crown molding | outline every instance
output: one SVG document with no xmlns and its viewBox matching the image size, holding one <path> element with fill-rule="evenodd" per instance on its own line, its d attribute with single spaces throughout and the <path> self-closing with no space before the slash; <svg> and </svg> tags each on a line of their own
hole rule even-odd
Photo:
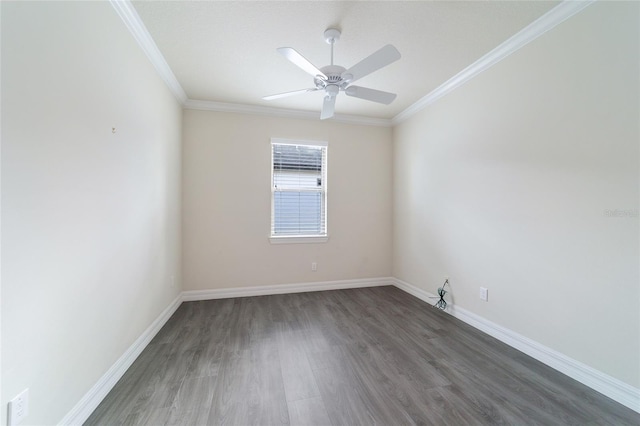
<svg viewBox="0 0 640 426">
<path fill-rule="evenodd" d="M 459 87 L 479 74 L 504 59 L 524 46 L 584 9 L 597 0 L 565 0 L 520 31 L 479 59 L 394 117 L 391 121 L 393 125 L 399 124 L 450 92 Z"/>
<path fill-rule="evenodd" d="M 180 103 L 184 104 L 187 99 L 187 95 L 173 73 L 135 9 L 129 0 L 110 0 L 111 4 L 155 68 L 162 79 Z"/>
<path fill-rule="evenodd" d="M 249 114 L 278 117 L 317 120 L 319 119 L 319 112 L 288 109 L 251 105 L 198 100 L 188 99 L 184 102 L 184 108 L 188 109 Z M 337 114 L 328 122 L 337 122 L 350 124 L 374 126 L 387 127 L 392 127 L 391 119 L 375 118 L 351 115 Z"/>
<path fill-rule="evenodd" d="M 377 118 L 350 115 L 336 114 L 330 121 L 351 124 L 387 127 L 391 127 L 404 121 L 505 58 L 590 5 L 597 0 L 565 0 L 558 5 L 476 61 L 391 119 Z M 190 109 L 248 114 L 279 117 L 317 120 L 319 115 L 315 112 L 251 105 L 189 99 L 131 3 L 130 0 L 110 0 L 111 4 L 152 63 L 163 80 L 177 99 L 185 108 Z"/>
<path fill-rule="evenodd" d="M 238 113 L 291 118 L 318 120 L 318 113 L 314 112 L 260 106 L 207 101 L 189 99 L 141 19 L 130 0 L 110 0 L 111 4 L 125 24 L 132 35 L 151 62 L 167 86 L 184 108 L 210 111 Z M 330 121 L 352 124 L 387 127 L 392 127 L 392 120 L 351 115 L 336 114 Z"/>
</svg>

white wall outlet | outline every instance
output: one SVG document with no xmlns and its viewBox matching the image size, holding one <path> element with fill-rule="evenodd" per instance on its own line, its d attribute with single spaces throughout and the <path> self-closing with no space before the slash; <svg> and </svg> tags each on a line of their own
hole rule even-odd
<svg viewBox="0 0 640 426">
<path fill-rule="evenodd" d="M 17 425 L 28 415 L 28 390 L 27 388 L 8 403 L 8 426 L 12 426 Z"/>
<path fill-rule="evenodd" d="M 315 272 L 316 270 L 317 272 L 317 264 L 316 262 L 312 262 L 311 265 L 311 270 Z"/>
<path fill-rule="evenodd" d="M 488 301 L 488 289 L 483 287 L 480 287 L 480 299 L 484 301 Z"/>
</svg>

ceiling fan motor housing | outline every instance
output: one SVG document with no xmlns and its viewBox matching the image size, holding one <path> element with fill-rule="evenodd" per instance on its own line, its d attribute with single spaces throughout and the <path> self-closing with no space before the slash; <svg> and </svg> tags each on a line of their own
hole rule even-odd
<svg viewBox="0 0 640 426">
<path fill-rule="evenodd" d="M 344 89 L 348 83 L 348 82 L 343 79 L 342 75 L 346 70 L 344 67 L 336 65 L 329 65 L 321 68 L 321 70 L 327 78 L 326 81 L 323 77 L 317 76 L 314 80 L 315 85 L 319 89 L 324 89 L 331 85 L 335 85 L 340 89 Z"/>
</svg>

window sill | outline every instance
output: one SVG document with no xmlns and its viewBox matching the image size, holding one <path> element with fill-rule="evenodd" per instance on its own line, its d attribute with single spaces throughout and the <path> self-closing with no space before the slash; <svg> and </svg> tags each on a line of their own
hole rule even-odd
<svg viewBox="0 0 640 426">
<path fill-rule="evenodd" d="M 324 243 L 328 242 L 329 238 L 328 236 L 271 236 L 269 239 L 271 244 L 305 244 Z"/>
</svg>

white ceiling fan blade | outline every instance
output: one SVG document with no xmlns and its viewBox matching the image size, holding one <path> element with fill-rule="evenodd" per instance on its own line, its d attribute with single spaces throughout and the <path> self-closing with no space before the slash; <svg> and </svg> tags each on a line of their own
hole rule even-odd
<svg viewBox="0 0 640 426">
<path fill-rule="evenodd" d="M 392 45 L 390 44 L 383 47 L 347 70 L 342 74 L 342 78 L 349 82 L 353 82 L 371 73 L 392 63 L 401 58 L 399 51 Z"/>
<path fill-rule="evenodd" d="M 266 96 L 261 99 L 265 100 L 273 100 L 287 97 L 299 94 L 301 94 L 319 90 L 316 88 L 311 88 L 307 89 L 304 89 L 277 94 Z"/>
<path fill-rule="evenodd" d="M 335 109 L 336 96 L 325 96 L 322 109 L 321 116 L 321 120 L 327 119 L 333 117 Z"/>
<path fill-rule="evenodd" d="M 294 49 L 290 47 L 282 47 L 277 49 L 277 51 L 294 64 L 313 76 L 321 76 L 325 79 L 327 79 L 326 75 L 310 62 Z"/>
<path fill-rule="evenodd" d="M 348 86 L 345 91 L 346 95 L 367 100 L 384 104 L 388 105 L 395 99 L 397 95 L 393 93 L 381 91 L 364 87 L 356 86 Z"/>
</svg>

